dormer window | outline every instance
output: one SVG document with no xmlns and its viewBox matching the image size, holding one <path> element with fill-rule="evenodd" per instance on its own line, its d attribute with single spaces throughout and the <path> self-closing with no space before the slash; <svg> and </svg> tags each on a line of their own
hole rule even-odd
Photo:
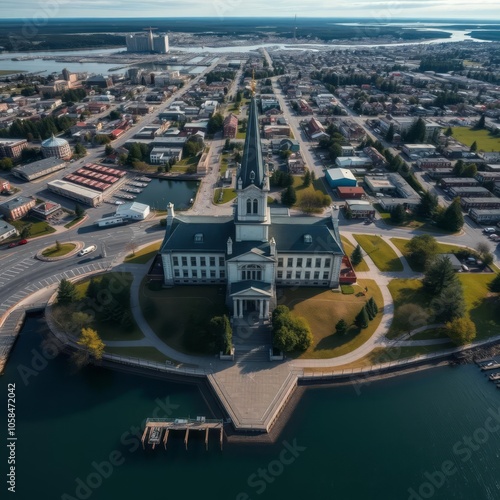
<svg viewBox="0 0 500 500">
<path fill-rule="evenodd" d="M 203 241 L 203 233 L 198 233 L 194 235 L 194 242 L 197 243 L 202 243 Z"/>
<path fill-rule="evenodd" d="M 250 173 L 250 179 L 253 184 L 255 180 L 255 172 L 252 170 Z"/>
<path fill-rule="evenodd" d="M 312 236 L 309 234 L 305 234 L 304 237 L 304 243 L 307 243 L 308 244 L 312 243 Z"/>
</svg>

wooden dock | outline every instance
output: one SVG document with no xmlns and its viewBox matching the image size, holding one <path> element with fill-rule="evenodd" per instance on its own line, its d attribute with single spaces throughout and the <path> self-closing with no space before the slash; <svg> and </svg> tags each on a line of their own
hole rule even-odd
<svg viewBox="0 0 500 500">
<path fill-rule="evenodd" d="M 486 371 L 497 369 L 499 369 L 500 367 L 500 363 L 496 362 L 494 364 L 490 365 L 485 365 L 481 366 L 481 370 Z"/>
<path fill-rule="evenodd" d="M 184 431 L 184 443 L 187 451 L 188 447 L 189 436 L 191 431 L 205 431 L 205 444 L 206 450 L 208 450 L 209 440 L 209 432 L 212 430 L 219 430 L 220 449 L 223 449 L 223 433 L 224 429 L 222 420 L 208 419 L 204 417 L 198 417 L 195 419 L 187 418 L 165 419 L 147 418 L 141 441 L 144 450 L 146 446 L 146 442 L 154 449 L 161 441 L 166 449 L 169 435 L 171 431 Z"/>
</svg>

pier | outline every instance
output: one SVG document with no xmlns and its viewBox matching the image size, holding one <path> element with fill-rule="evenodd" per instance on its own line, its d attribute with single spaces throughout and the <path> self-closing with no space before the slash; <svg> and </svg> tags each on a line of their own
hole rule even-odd
<svg viewBox="0 0 500 500">
<path fill-rule="evenodd" d="M 189 418 L 163 419 L 155 418 L 147 418 L 145 427 L 141 441 L 144 450 L 146 447 L 146 443 L 154 449 L 161 442 L 166 450 L 170 431 L 180 431 L 184 432 L 184 443 L 187 451 L 190 431 L 201 431 L 205 433 L 205 438 L 204 438 L 206 450 L 208 451 L 209 437 L 209 432 L 212 430 L 219 431 L 220 448 L 223 449 L 223 421 L 216 419 L 207 419 L 202 416 L 200 416 L 195 419 Z"/>
</svg>

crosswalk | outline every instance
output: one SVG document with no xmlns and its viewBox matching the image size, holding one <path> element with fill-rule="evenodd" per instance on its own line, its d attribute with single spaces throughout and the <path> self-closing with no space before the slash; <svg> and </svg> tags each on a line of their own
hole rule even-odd
<svg viewBox="0 0 500 500">
<path fill-rule="evenodd" d="M 40 280 L 32 283 L 9 297 L 10 298 L 0 305 L 0 316 L 2 316 L 6 311 L 29 295 L 42 289 L 45 289 L 60 282 L 63 279 L 73 279 L 86 274 L 93 273 L 106 270 L 109 266 L 109 262 L 94 263 L 68 270 Z"/>
<path fill-rule="evenodd" d="M 26 271 L 35 264 L 42 264 L 33 258 L 28 258 L 18 262 L 14 266 L 10 266 L 2 272 L 0 274 L 0 287 L 6 286 L 8 282 L 14 278 L 21 273 Z"/>
</svg>

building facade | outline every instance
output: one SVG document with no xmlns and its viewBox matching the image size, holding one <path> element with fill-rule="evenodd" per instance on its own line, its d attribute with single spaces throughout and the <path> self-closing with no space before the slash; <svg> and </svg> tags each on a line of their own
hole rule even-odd
<svg viewBox="0 0 500 500">
<path fill-rule="evenodd" d="M 339 234 L 336 212 L 326 218 L 273 215 L 267 203 L 267 196 L 270 190 L 268 168 L 264 163 L 260 139 L 257 106 L 254 96 L 250 104 L 247 132 L 241 165 L 237 174 L 237 196 L 234 215 L 226 217 L 198 216 L 176 216 L 173 205 L 169 203 L 166 224 L 166 234 L 160 250 L 164 286 L 207 284 L 223 284 L 227 287 L 226 300 L 234 318 L 242 318 L 247 312 L 256 311 L 261 319 L 267 319 L 276 304 L 276 286 L 312 286 L 336 288 L 339 283 L 341 265 L 344 253 Z"/>
</svg>

